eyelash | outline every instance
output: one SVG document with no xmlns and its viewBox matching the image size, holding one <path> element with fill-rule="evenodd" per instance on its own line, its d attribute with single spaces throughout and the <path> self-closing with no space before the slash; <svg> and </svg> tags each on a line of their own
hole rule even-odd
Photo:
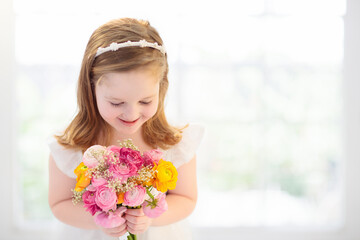
<svg viewBox="0 0 360 240">
<path fill-rule="evenodd" d="M 115 107 L 120 107 L 120 105 L 124 104 L 122 103 L 114 103 L 110 102 L 111 105 Z M 139 103 L 143 105 L 147 105 L 151 103 L 151 100 L 150 102 L 146 102 L 140 101 Z"/>
<path fill-rule="evenodd" d="M 147 105 L 151 103 L 151 101 L 147 102 L 145 102 L 141 101 L 140 103 L 144 105 Z"/>
<path fill-rule="evenodd" d="M 115 107 L 119 107 L 122 103 L 116 103 L 118 104 L 112 103 L 110 102 L 111 105 Z"/>
</svg>

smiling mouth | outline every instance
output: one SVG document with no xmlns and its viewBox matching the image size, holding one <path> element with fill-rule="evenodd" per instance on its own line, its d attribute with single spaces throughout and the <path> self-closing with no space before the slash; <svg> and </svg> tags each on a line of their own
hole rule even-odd
<svg viewBox="0 0 360 240">
<path fill-rule="evenodd" d="M 137 119 L 133 121 L 126 121 L 122 119 L 120 119 L 121 121 L 125 123 L 130 124 L 134 123 L 138 121 L 138 119 Z"/>
</svg>

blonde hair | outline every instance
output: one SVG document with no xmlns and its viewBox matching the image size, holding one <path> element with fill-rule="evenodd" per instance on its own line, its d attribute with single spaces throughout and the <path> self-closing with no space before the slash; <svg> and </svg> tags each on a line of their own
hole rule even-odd
<svg viewBox="0 0 360 240">
<path fill-rule="evenodd" d="M 110 21 L 96 29 L 90 38 L 85 51 L 78 81 L 77 94 L 78 112 L 70 124 L 65 130 L 63 134 L 55 137 L 60 144 L 68 148 L 74 148 L 84 151 L 89 147 L 95 144 L 109 145 L 111 137 L 111 127 L 102 118 L 97 107 L 95 95 L 95 85 L 104 74 L 111 72 L 120 72 L 134 70 L 145 66 L 158 67 L 162 72 L 160 81 L 159 100 L 157 112 L 154 116 L 143 124 L 142 129 L 142 135 L 146 143 L 152 147 L 159 147 L 163 149 L 167 149 L 171 146 L 177 144 L 182 138 L 182 128 L 177 128 L 170 125 L 167 121 L 165 116 L 164 107 L 165 96 L 168 88 L 168 69 L 167 56 L 155 49 L 150 48 L 130 47 L 122 48 L 116 51 L 110 51 L 102 54 L 95 58 L 98 47 L 107 47 L 113 42 L 139 41 L 143 39 L 149 42 L 156 42 L 160 45 L 164 44 L 157 31 L 146 21 L 139 20 L 128 18 L 123 18 Z"/>
</svg>

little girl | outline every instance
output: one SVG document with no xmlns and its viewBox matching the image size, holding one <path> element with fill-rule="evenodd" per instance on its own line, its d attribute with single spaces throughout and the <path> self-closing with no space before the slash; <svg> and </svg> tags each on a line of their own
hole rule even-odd
<svg viewBox="0 0 360 240">
<path fill-rule="evenodd" d="M 141 240 L 164 239 L 187 239 L 192 238 L 183 220 L 193 211 L 197 200 L 196 163 L 195 153 L 203 134 L 202 127 L 192 124 L 182 128 L 173 127 L 167 122 L 164 112 L 164 101 L 168 86 L 168 67 L 166 50 L 158 33 L 148 22 L 125 18 L 111 21 L 99 27 L 92 35 L 87 45 L 82 63 L 77 90 L 78 113 L 64 132 L 50 139 L 49 146 L 51 152 L 49 162 L 49 205 L 55 217 L 67 225 L 60 239 L 80 239 L 84 240 L 117 239 L 128 231 L 137 235 Z M 118 227 L 110 229 L 106 229 L 96 225 L 93 216 L 86 211 L 81 204 L 73 205 L 72 200 L 72 190 L 76 183 L 74 170 L 82 160 L 82 154 L 89 147 L 97 144 L 105 146 L 118 145 L 118 141 L 122 141 L 130 138 L 142 152 L 155 148 L 161 149 L 164 153 L 164 159 L 172 162 L 178 171 L 178 179 L 176 189 L 168 191 L 166 199 L 168 206 L 168 210 L 158 218 L 151 219 L 144 215 L 142 209 L 128 209 L 125 214 L 126 222 Z"/>
</svg>

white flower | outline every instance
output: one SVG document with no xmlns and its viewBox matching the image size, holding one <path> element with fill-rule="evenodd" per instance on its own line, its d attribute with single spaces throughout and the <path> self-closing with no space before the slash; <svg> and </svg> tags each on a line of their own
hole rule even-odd
<svg viewBox="0 0 360 240">
<path fill-rule="evenodd" d="M 109 50 L 114 51 L 118 50 L 118 44 L 114 42 L 110 44 L 109 49 Z"/>
<path fill-rule="evenodd" d="M 145 40 L 141 40 L 139 41 L 140 47 L 146 47 L 146 41 Z"/>
</svg>

